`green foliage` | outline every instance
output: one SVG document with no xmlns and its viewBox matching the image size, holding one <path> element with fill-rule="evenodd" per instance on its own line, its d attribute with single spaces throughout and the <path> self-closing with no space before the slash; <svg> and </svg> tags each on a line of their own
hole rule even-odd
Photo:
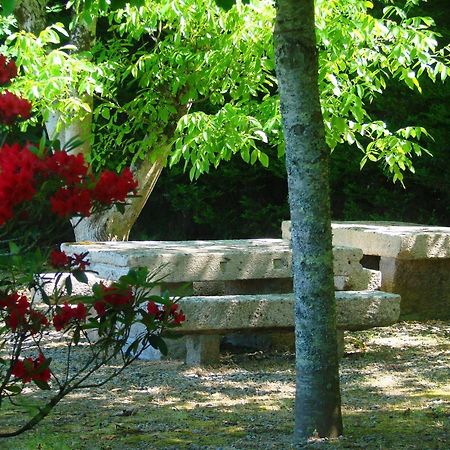
<svg viewBox="0 0 450 450">
<path fill-rule="evenodd" d="M 46 120 L 54 110 L 61 113 L 60 124 L 90 113 L 90 104 L 82 95 L 95 96 L 92 159 L 96 166 L 121 166 L 148 157 L 168 156 L 157 150 L 171 146 L 167 161 L 172 166 L 182 160 L 192 180 L 238 153 L 247 162 L 269 165 L 266 144 L 276 147 L 280 156 L 283 152 L 276 84 L 273 74 L 272 28 L 274 11 L 272 1 L 262 0 L 244 4 L 238 0 L 230 9 L 222 9 L 212 0 L 141 1 L 123 4 L 110 1 L 78 1 L 65 5 L 81 12 L 78 22 L 97 15 L 99 22 L 98 44 L 89 53 L 76 53 L 66 40 L 66 33 L 60 24 L 54 24 L 37 37 L 21 32 L 7 38 L 8 50 L 19 58 L 24 76 L 15 86 L 34 100 Z M 429 135 L 420 124 L 402 123 L 395 129 L 382 118 L 371 113 L 370 104 L 385 91 L 389 79 L 396 79 L 420 93 L 424 78 L 443 81 L 449 74 L 448 47 L 439 46 L 433 20 L 426 16 L 415 16 L 410 9 L 421 1 L 406 1 L 403 7 L 386 0 L 375 5 L 371 1 L 335 0 L 317 2 L 317 35 L 320 54 L 320 89 L 328 144 L 331 149 L 345 142 L 361 149 L 362 166 L 368 161 L 383 161 L 394 181 L 403 179 L 404 170 L 414 171 L 413 158 L 426 152 L 422 140 Z"/>
</svg>

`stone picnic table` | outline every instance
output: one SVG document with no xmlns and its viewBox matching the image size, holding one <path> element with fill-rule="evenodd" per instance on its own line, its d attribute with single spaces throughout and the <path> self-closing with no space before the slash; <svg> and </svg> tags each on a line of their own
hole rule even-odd
<svg viewBox="0 0 450 450">
<path fill-rule="evenodd" d="M 89 252 L 90 268 L 98 273 L 98 277 L 109 280 L 116 280 L 131 268 L 145 266 L 158 279 L 163 279 L 163 289 L 167 288 L 171 294 L 182 295 L 181 305 L 188 318 L 179 331 L 186 335 L 186 362 L 190 364 L 203 364 L 217 361 L 219 353 L 220 335 L 238 332 L 252 332 L 275 333 L 279 330 L 292 332 L 294 325 L 294 302 L 292 294 L 292 253 L 289 241 L 282 239 L 245 239 L 240 240 L 188 241 L 145 241 L 65 243 L 61 248 L 70 254 Z M 379 272 L 362 268 L 360 261 L 364 253 L 359 249 L 336 245 L 333 249 L 334 263 L 334 282 L 336 293 L 339 344 L 343 343 L 343 330 L 365 329 L 394 323 L 398 320 L 400 296 L 372 290 L 379 285 Z"/>
</svg>

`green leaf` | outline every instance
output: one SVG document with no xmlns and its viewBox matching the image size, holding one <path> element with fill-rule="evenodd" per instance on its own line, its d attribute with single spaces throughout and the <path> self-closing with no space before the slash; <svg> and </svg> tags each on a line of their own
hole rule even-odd
<svg viewBox="0 0 450 450">
<path fill-rule="evenodd" d="M 167 355 L 168 351 L 168 350 L 167 346 L 165 342 L 161 337 L 156 335 L 151 335 L 148 340 L 151 346 L 156 349 L 159 349 L 161 353 L 165 356 Z"/>
<path fill-rule="evenodd" d="M 9 15 L 13 13 L 15 4 L 15 0 L 3 0 L 2 3 L 2 15 L 5 16 Z"/>
<path fill-rule="evenodd" d="M 20 248 L 17 244 L 13 242 L 9 242 L 9 248 L 11 255 L 16 255 L 20 254 Z"/>
<path fill-rule="evenodd" d="M 33 380 L 33 382 L 40 388 L 38 389 L 45 390 L 50 390 L 50 387 L 48 383 L 40 380 Z"/>
<path fill-rule="evenodd" d="M 22 387 L 18 385 L 10 385 L 5 387 L 5 390 L 14 394 L 20 394 L 22 391 Z"/>
<path fill-rule="evenodd" d="M 75 278 L 75 279 L 81 283 L 86 284 L 88 284 L 89 283 L 88 278 L 85 272 L 80 270 L 76 270 L 72 272 L 72 274 Z"/>
<path fill-rule="evenodd" d="M 74 331 L 73 336 L 73 341 L 75 345 L 78 345 L 80 338 L 80 328 L 77 327 Z"/>
<path fill-rule="evenodd" d="M 71 277 L 70 275 L 65 278 L 65 283 L 64 281 L 66 291 L 69 296 L 72 294 L 72 284 Z"/>
<path fill-rule="evenodd" d="M 260 152 L 258 156 L 258 158 L 262 165 L 267 168 L 269 165 L 269 159 L 268 155 L 262 152 Z"/>
</svg>

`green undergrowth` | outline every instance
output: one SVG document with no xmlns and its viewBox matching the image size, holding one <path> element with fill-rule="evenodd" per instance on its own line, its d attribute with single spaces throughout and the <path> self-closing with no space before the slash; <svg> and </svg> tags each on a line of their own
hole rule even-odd
<svg viewBox="0 0 450 450">
<path fill-rule="evenodd" d="M 7 450 L 37 449 L 46 450 L 84 449 L 88 450 L 165 449 L 255 449 L 291 449 L 295 385 L 294 355 L 290 353 L 253 351 L 244 353 L 224 354 L 220 365 L 206 368 L 190 368 L 177 361 L 139 362 L 126 373 L 103 389 L 94 389 L 74 395 L 67 399 L 36 429 L 17 437 L 0 441 L 0 448 Z M 450 324 L 441 322 L 401 323 L 393 327 L 348 334 L 346 338 L 346 354 L 341 363 L 341 383 L 345 436 L 335 441 L 313 440 L 304 448 L 319 449 L 448 449 L 450 427 Z M 21 416 L 3 408 L 0 417 L 2 429 L 19 422 Z"/>
</svg>

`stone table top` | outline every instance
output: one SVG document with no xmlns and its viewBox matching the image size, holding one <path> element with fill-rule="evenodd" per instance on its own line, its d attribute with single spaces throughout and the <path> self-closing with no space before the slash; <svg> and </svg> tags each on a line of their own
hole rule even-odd
<svg viewBox="0 0 450 450">
<path fill-rule="evenodd" d="M 366 222 L 332 222 L 333 245 L 346 245 L 362 249 L 364 255 L 374 255 L 404 259 L 445 258 L 450 258 L 450 227 L 443 227 L 397 222 L 370 221 Z M 284 221 L 282 227 L 284 238 L 290 238 L 290 221 Z"/>
<path fill-rule="evenodd" d="M 167 282 L 175 282 L 235 280 L 273 278 L 288 278 L 292 277 L 290 242 L 282 239 L 245 239 L 237 240 L 157 241 L 95 242 L 65 243 L 61 248 L 68 253 L 77 253 L 88 252 L 92 269 L 97 271 L 101 277 L 114 279 L 126 273 L 128 268 L 143 266 L 148 267 L 151 273 L 156 273 Z M 346 274 L 359 269 L 362 250 L 344 247 L 333 248 L 335 263 L 335 272 Z"/>
</svg>

